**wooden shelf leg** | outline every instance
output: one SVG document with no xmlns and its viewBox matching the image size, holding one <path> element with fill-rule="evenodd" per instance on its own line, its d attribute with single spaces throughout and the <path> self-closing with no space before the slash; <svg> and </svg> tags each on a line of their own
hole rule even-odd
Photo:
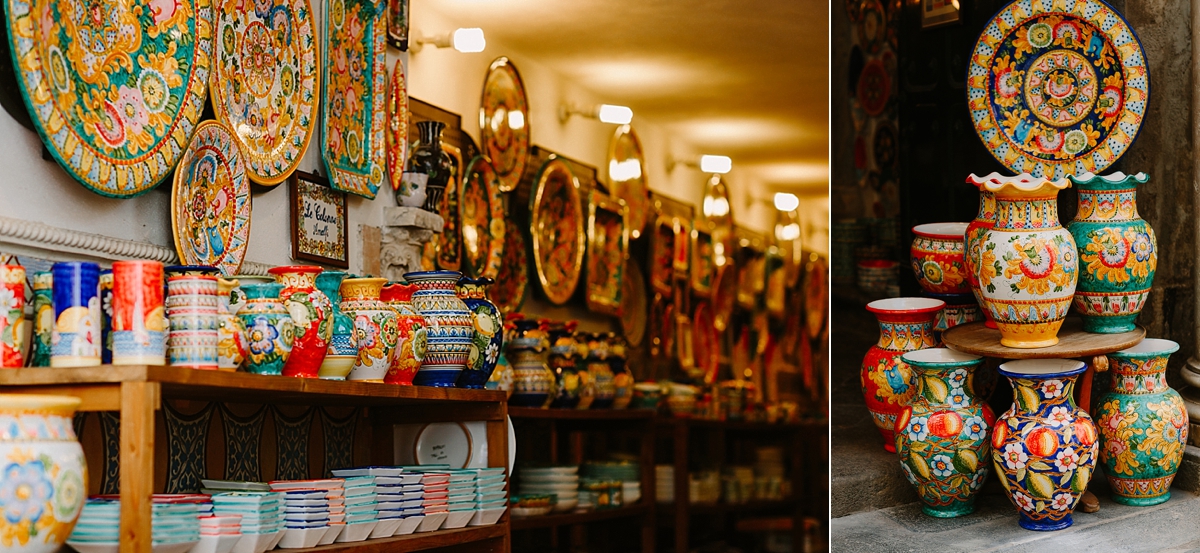
<svg viewBox="0 0 1200 553">
<path fill-rule="evenodd" d="M 674 425 L 674 466 L 675 496 L 674 508 L 675 526 L 675 547 L 676 553 L 688 553 L 690 495 L 688 465 L 688 448 L 689 428 L 687 424 L 680 423 Z"/>
<path fill-rule="evenodd" d="M 655 448 L 655 436 L 653 419 L 648 419 L 641 432 L 640 456 L 642 497 L 640 501 L 651 504 L 643 518 L 642 535 L 642 553 L 654 553 L 656 537 L 655 536 L 656 526 L 654 502 L 657 501 L 654 458 Z"/>
<path fill-rule="evenodd" d="M 160 407 L 161 385 L 155 382 L 125 382 L 121 384 L 120 413 L 120 476 L 119 480 L 121 501 L 120 553 L 150 553 L 152 549 L 151 535 L 152 498 L 154 482 L 154 455 L 155 411 Z"/>
</svg>

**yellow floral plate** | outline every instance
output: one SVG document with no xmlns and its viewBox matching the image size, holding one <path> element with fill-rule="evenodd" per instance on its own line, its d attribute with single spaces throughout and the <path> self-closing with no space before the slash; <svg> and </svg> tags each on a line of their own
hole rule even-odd
<svg viewBox="0 0 1200 553">
<path fill-rule="evenodd" d="M 314 20 L 309 0 L 215 0 L 216 16 L 214 68 L 212 74 L 213 108 L 217 119 L 231 128 L 245 160 L 249 178 L 262 185 L 275 185 L 287 179 L 297 167 L 307 150 L 315 126 L 319 84 Z"/>
<path fill-rule="evenodd" d="M 158 185 L 174 169 L 200 118 L 206 97 L 212 45 L 212 10 L 209 0 L 178 0 L 145 4 L 131 0 L 88 2 L 78 0 L 5 0 L 7 32 L 19 86 L 33 121 L 48 151 L 73 178 L 100 195 L 121 198 L 136 196 Z M 90 37 L 86 45 L 80 42 L 80 37 Z"/>
<path fill-rule="evenodd" d="M 475 156 L 468 165 L 460 188 L 459 207 L 462 243 L 465 255 L 463 269 L 469 276 L 495 278 L 500 270 L 505 242 L 504 207 L 495 172 L 489 160 L 482 156 Z"/>
<path fill-rule="evenodd" d="M 329 0 L 325 16 L 322 117 L 322 154 L 332 188 L 373 199 L 383 182 L 387 164 L 385 139 L 386 93 L 388 74 L 386 59 L 387 36 L 386 3 L 369 0 Z"/>
<path fill-rule="evenodd" d="M 504 56 L 493 61 L 485 80 L 480 112 L 482 151 L 491 161 L 498 177 L 501 191 L 508 192 L 515 189 L 523 176 L 527 163 L 527 156 L 530 146 L 530 140 L 528 104 L 522 80 L 514 65 Z"/>
<path fill-rule="evenodd" d="M 580 279 L 585 249 L 584 212 L 578 188 L 579 184 L 566 162 L 553 155 L 540 169 L 536 182 L 535 192 L 531 197 L 531 221 L 532 247 L 535 269 L 542 288 L 548 300 L 555 305 L 565 304 L 574 293 Z"/>
<path fill-rule="evenodd" d="M 251 205 L 250 182 L 247 178 L 244 162 L 234 135 L 224 124 L 210 120 L 199 125 L 180 162 L 174 178 L 171 203 L 172 226 L 176 250 L 182 264 L 212 266 L 218 268 L 225 277 L 238 274 L 247 249 L 251 219 Z"/>
</svg>

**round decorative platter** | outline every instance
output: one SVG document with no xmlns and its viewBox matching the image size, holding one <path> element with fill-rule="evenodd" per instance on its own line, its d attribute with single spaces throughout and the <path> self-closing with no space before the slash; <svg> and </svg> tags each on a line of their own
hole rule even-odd
<svg viewBox="0 0 1200 553">
<path fill-rule="evenodd" d="M 126 198 L 138 195 L 158 185 L 175 168 L 201 116 L 208 89 L 208 69 L 211 65 L 213 12 L 209 0 L 181 0 L 152 11 L 135 2 L 94 4 L 75 1 L 33 0 L 6 0 L 7 33 L 19 86 L 35 127 L 48 151 L 71 176 L 91 190 L 107 197 Z M 86 45 L 78 41 L 84 35 L 96 38 Z"/>
<path fill-rule="evenodd" d="M 503 313 L 507 314 L 519 311 L 524 301 L 528 283 L 528 262 L 525 239 L 521 228 L 505 222 L 506 229 L 504 235 L 505 241 L 502 254 L 502 261 L 489 294 L 489 298 Z"/>
<path fill-rule="evenodd" d="M 548 300 L 557 306 L 566 303 L 574 293 L 581 275 L 585 246 L 584 215 L 577 180 L 566 163 L 561 158 L 551 157 L 540 169 L 536 182 L 535 192 L 531 198 L 532 246 L 535 268 L 539 281 Z"/>
<path fill-rule="evenodd" d="M 883 3 L 878 0 L 862 0 L 858 11 L 859 19 L 857 19 L 856 29 L 860 46 L 871 54 L 878 54 L 887 39 L 887 29 L 886 16 Z"/>
<path fill-rule="evenodd" d="M 647 307 L 648 303 L 644 276 L 638 263 L 631 257 L 626 262 L 624 276 L 622 280 L 623 291 L 620 312 L 620 319 L 624 336 L 631 347 L 639 347 L 645 338 L 647 326 Z"/>
<path fill-rule="evenodd" d="M 653 212 L 650 202 L 645 173 L 645 161 L 642 146 L 636 133 L 630 125 L 622 125 L 617 128 L 611 141 L 608 159 L 608 177 L 611 196 L 624 200 L 628 210 L 628 225 L 631 240 L 639 238 Z"/>
<path fill-rule="evenodd" d="M 386 4 L 371 0 L 329 0 L 326 8 L 324 33 L 321 125 L 322 135 L 322 157 L 333 189 L 373 199 L 383 182 L 387 164 L 385 139 L 386 93 L 388 74 L 386 61 L 387 35 Z"/>
<path fill-rule="evenodd" d="M 505 245 L 505 233 L 506 229 L 503 202 L 494 170 L 489 161 L 481 156 L 475 156 L 468 165 L 462 181 L 459 208 L 461 231 L 464 254 L 464 269 L 470 276 L 495 278 L 499 274 Z"/>
<path fill-rule="evenodd" d="M 1149 75 L 1143 50 L 1136 35 L 1119 13 L 1101 1 L 1071 2 L 1068 6 L 1039 2 L 1015 2 L 1000 10 L 986 26 L 975 47 L 967 72 L 968 109 L 976 132 L 993 156 L 1014 172 L 1055 179 L 1074 174 L 1101 173 L 1123 155 L 1138 134 L 1149 100 Z"/>
<path fill-rule="evenodd" d="M 319 82 L 315 24 L 309 0 L 261 0 L 248 10 L 242 0 L 216 0 L 216 24 L 214 68 L 211 74 L 212 106 L 217 119 L 232 129 L 244 157 L 249 178 L 262 185 L 274 185 L 286 180 L 297 167 L 308 148 L 316 123 Z"/>
<path fill-rule="evenodd" d="M 410 118 L 403 63 L 398 59 L 392 71 L 391 83 L 388 92 L 388 101 L 386 137 L 386 153 L 389 178 L 393 191 L 399 190 L 406 161 L 408 157 L 408 131 Z"/>
<path fill-rule="evenodd" d="M 883 113 L 887 106 L 890 98 L 891 86 L 891 81 L 882 61 L 876 59 L 868 62 L 864 67 L 858 81 L 857 94 L 858 103 L 865 113 L 870 116 L 877 116 Z"/>
<path fill-rule="evenodd" d="M 528 104 L 523 82 L 515 67 L 507 57 L 501 57 L 492 62 L 485 80 L 480 109 L 480 124 L 483 154 L 491 160 L 498 177 L 501 191 L 508 192 L 515 189 L 523 176 L 527 162 L 527 154 L 530 148 L 530 136 L 528 122 Z"/>
<path fill-rule="evenodd" d="M 237 275 L 246 253 L 251 225 L 251 193 L 242 156 L 234 135 L 224 124 L 211 120 L 200 123 L 181 159 L 174 178 L 171 201 L 172 229 L 177 253 L 182 264 L 217 267 L 224 276 Z"/>
</svg>

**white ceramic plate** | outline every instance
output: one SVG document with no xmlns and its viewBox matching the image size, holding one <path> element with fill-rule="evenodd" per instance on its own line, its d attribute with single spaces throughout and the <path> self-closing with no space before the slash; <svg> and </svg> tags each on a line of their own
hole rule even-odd
<svg viewBox="0 0 1200 553">
<path fill-rule="evenodd" d="M 434 423 L 425 425 L 418 433 L 414 443 L 413 457 L 418 464 L 448 464 L 454 468 L 465 468 L 472 458 L 472 437 L 464 424 L 458 423 Z"/>
</svg>

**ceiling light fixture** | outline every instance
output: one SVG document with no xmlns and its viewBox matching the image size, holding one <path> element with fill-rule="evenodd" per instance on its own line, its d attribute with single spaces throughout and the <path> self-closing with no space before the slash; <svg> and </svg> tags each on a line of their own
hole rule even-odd
<svg viewBox="0 0 1200 553">
<path fill-rule="evenodd" d="M 732 167 L 732 161 L 728 156 L 712 155 L 702 155 L 699 162 L 679 160 L 669 156 L 666 163 L 668 172 L 672 172 L 677 165 L 681 165 L 702 171 L 706 173 L 723 174 L 730 172 Z"/>
<path fill-rule="evenodd" d="M 625 125 L 631 122 L 633 115 L 632 109 L 626 106 L 602 104 L 589 108 L 582 108 L 574 104 L 561 104 L 559 108 L 559 119 L 561 123 L 566 123 L 572 115 L 578 115 L 592 119 L 597 119 L 604 123 L 620 125 Z"/>
<path fill-rule="evenodd" d="M 430 45 L 436 48 L 447 48 L 452 47 L 456 50 L 463 53 L 473 53 L 482 52 L 486 46 L 486 41 L 483 30 L 479 28 L 459 28 L 453 32 L 433 37 L 425 37 L 419 38 L 410 45 L 409 51 L 416 54 L 426 45 Z"/>
</svg>

